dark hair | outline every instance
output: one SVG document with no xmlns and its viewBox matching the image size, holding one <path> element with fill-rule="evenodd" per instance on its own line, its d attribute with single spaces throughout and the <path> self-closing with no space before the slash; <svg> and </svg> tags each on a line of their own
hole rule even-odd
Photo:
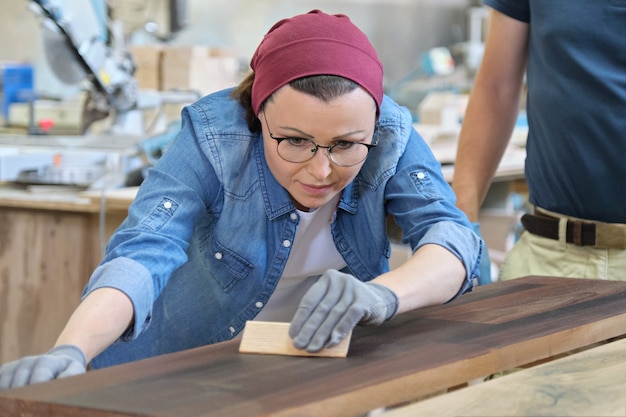
<svg viewBox="0 0 626 417">
<path fill-rule="evenodd" d="M 348 93 L 359 87 L 357 83 L 353 81 L 339 76 L 329 75 L 316 75 L 299 78 L 290 82 L 289 85 L 296 90 L 313 96 L 325 102 L 328 102 L 338 97 Z M 252 72 L 232 91 L 231 96 L 235 99 L 243 106 L 246 111 L 246 121 L 251 132 L 257 132 L 261 131 L 261 123 L 257 116 L 253 111 L 251 102 L 252 86 L 254 79 L 254 73 Z M 271 94 L 266 101 L 271 101 L 273 96 Z"/>
</svg>

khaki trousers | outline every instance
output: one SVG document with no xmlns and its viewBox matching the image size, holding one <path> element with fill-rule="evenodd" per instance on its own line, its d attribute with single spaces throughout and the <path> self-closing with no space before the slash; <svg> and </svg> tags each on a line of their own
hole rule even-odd
<svg viewBox="0 0 626 417">
<path fill-rule="evenodd" d="M 614 249 L 603 249 L 579 246 L 566 242 L 562 232 L 559 241 L 535 235 L 524 231 L 519 240 L 507 254 L 499 272 L 498 280 L 507 280 L 530 275 L 541 275 L 626 281 L 626 250 Z"/>
</svg>

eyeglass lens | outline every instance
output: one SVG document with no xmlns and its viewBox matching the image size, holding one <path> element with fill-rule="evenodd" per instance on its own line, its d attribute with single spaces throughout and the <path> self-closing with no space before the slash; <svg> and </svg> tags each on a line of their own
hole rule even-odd
<svg viewBox="0 0 626 417">
<path fill-rule="evenodd" d="M 289 162 L 299 163 L 305 162 L 312 159 L 320 148 L 326 149 L 332 162 L 339 166 L 350 166 L 355 165 L 365 160 L 370 150 L 378 144 L 378 137 L 375 143 L 370 144 L 348 141 L 339 141 L 329 146 L 316 145 L 312 140 L 303 138 L 283 137 L 275 137 L 270 130 L 265 111 L 263 111 L 263 115 L 270 137 L 277 141 L 277 150 L 280 157 Z"/>
<path fill-rule="evenodd" d="M 280 141 L 278 145 L 278 153 L 284 159 L 291 162 L 305 162 L 313 158 L 315 154 L 320 148 L 324 148 L 328 153 L 331 160 L 336 164 L 342 166 L 346 166 L 355 165 L 363 161 L 367 156 L 369 149 L 365 144 L 346 141 L 336 143 L 328 147 L 315 144 L 313 141 L 306 139 L 293 139 L 289 138 Z"/>
</svg>

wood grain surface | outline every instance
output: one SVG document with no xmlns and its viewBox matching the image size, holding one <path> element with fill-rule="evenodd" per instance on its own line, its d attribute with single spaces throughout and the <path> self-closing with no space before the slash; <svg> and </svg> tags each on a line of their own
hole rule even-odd
<svg viewBox="0 0 626 417">
<path fill-rule="evenodd" d="M 596 416 L 618 416 L 622 417 L 626 415 L 626 338 L 605 344 L 537 366 L 519 371 L 479 384 L 383 413 L 383 417 L 407 417 L 426 416 L 449 417 L 463 416 L 468 417 L 507 416 L 511 417 L 544 416 L 579 416 L 583 417 Z"/>
<path fill-rule="evenodd" d="M 98 213 L 84 212 L 0 207 L 0 364 L 23 356 L 41 353 L 51 348 L 70 315 L 78 304 L 84 286 L 101 259 L 100 230 L 100 221 Z M 124 218 L 126 214 L 116 213 L 107 213 L 104 232 L 107 239 Z"/>
<path fill-rule="evenodd" d="M 353 333 L 348 357 L 344 359 L 239 354 L 236 340 L 95 371 L 79 376 L 23 388 L 0 392 L 0 415 L 101 417 L 106 416 L 159 416 L 164 417 L 239 416 L 357 416 L 376 408 L 407 402 L 477 378 L 556 355 L 624 334 L 626 327 L 626 282 L 543 277 L 527 277 L 482 286 L 450 303 L 403 314 L 378 327 L 356 328 Z"/>
</svg>

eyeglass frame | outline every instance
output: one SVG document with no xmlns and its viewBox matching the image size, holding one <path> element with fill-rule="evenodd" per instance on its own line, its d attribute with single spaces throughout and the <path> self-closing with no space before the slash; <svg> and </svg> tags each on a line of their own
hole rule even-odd
<svg viewBox="0 0 626 417">
<path fill-rule="evenodd" d="M 380 134 L 379 129 L 375 143 L 366 143 L 350 141 L 343 141 L 352 143 L 356 145 L 362 145 L 366 146 L 367 150 L 365 157 L 361 161 L 347 165 L 338 163 L 333 159 L 332 152 L 333 148 L 339 145 L 339 143 L 329 146 L 325 146 L 317 144 L 312 140 L 307 138 L 300 138 L 285 136 L 287 137 L 275 137 L 272 133 L 268 123 L 265 110 L 263 108 L 263 117 L 270 137 L 277 142 L 277 152 L 280 157 L 287 162 L 294 163 L 304 163 L 313 159 L 317 153 L 318 149 L 322 148 L 327 150 L 329 159 L 332 163 L 340 167 L 351 167 L 363 162 L 367 159 L 370 151 L 378 145 L 380 138 Z M 297 162 L 291 161 L 282 156 L 280 152 L 278 152 L 278 147 L 282 141 L 289 140 L 290 139 L 299 139 L 308 141 L 316 148 L 312 148 L 311 157 L 303 161 Z"/>
</svg>

